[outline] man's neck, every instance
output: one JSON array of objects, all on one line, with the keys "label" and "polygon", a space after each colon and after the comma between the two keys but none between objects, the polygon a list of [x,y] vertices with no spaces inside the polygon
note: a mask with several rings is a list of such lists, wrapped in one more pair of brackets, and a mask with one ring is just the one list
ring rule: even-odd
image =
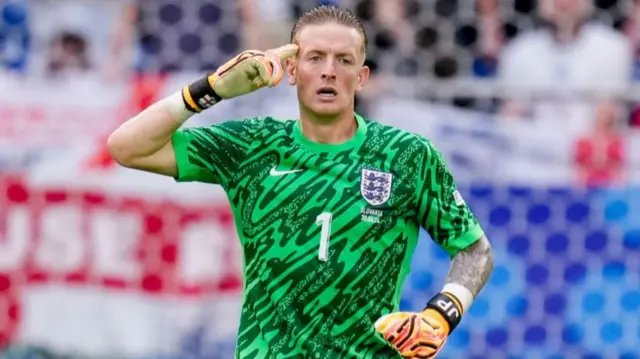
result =
[{"label": "man's neck", "polygon": [[568,21],[560,25],[555,25],[555,37],[557,42],[561,44],[567,44],[573,42],[577,38],[580,33],[583,23],[582,21]]},{"label": "man's neck", "polygon": [[302,132],[308,139],[318,143],[329,144],[339,144],[347,142],[354,137],[358,126],[353,111],[348,111],[337,116],[325,118],[314,116],[303,111],[300,115],[300,124]]}]

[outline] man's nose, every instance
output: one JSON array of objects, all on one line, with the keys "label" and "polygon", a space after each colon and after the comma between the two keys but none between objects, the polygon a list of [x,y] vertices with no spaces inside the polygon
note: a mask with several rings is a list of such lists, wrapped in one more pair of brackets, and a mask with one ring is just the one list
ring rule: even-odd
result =
[{"label": "man's nose", "polygon": [[334,64],[332,60],[328,60],[324,65],[322,69],[321,76],[323,80],[335,80],[336,76],[335,71]]}]

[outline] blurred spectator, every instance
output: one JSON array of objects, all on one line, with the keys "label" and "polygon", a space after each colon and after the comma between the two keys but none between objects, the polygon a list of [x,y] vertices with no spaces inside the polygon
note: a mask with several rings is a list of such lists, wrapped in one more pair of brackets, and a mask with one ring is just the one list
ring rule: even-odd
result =
[{"label": "blurred spectator", "polygon": [[480,40],[478,45],[477,54],[474,59],[473,70],[474,75],[480,77],[491,77],[496,75],[498,60],[503,43],[502,23],[501,22],[499,8],[500,5],[498,0],[477,0],[477,9],[479,16],[479,24]]},{"label": "blurred spectator", "polygon": [[402,76],[413,76],[417,74],[418,68],[418,60],[414,57],[416,49],[415,45],[416,29],[410,19],[412,3],[406,0],[359,0],[356,9],[356,14],[365,20],[371,43],[369,62],[375,63],[374,67],[384,73]]},{"label": "blurred spectator", "polygon": [[624,170],[627,156],[624,137],[619,128],[618,123],[620,107],[614,102],[609,101],[601,104],[598,108],[595,125],[591,132],[579,138],[575,145],[574,152],[574,158],[576,165],[577,173],[580,183],[590,186],[602,186],[620,183],[624,178]]},{"label": "blurred spectator", "polygon": [[[633,80],[636,81],[640,80],[640,0],[633,0],[633,6],[629,8],[629,16],[623,27],[624,32],[631,42],[633,49],[634,62],[633,75]],[[634,106],[630,116],[630,126],[635,129],[640,128],[640,106]]]},{"label": "blurred spectator", "polygon": [[128,0],[113,0],[109,1],[93,0],[39,0],[30,2],[31,17],[39,19],[31,23],[34,44],[33,53],[33,59],[30,64],[30,73],[37,75],[54,75],[57,80],[71,76],[94,79],[102,75],[106,69],[115,60],[109,56],[109,44],[112,40],[114,29],[122,13],[123,7]]},{"label": "blurred spectator", "polygon": [[49,76],[56,77],[72,75],[89,71],[92,67],[88,57],[88,45],[86,39],[80,34],[66,32],[61,34],[53,40],[50,46],[49,51],[47,70]]},{"label": "blurred spectator", "polygon": [[624,32],[627,36],[632,44],[634,52],[634,65],[633,80],[640,80],[640,0],[633,0],[633,7],[631,7],[631,11],[629,13],[628,20],[624,24],[623,28]]},{"label": "blurred spectator", "polygon": [[541,0],[539,9],[541,17],[546,21],[544,27],[518,36],[506,46],[499,62],[499,75],[501,83],[509,94],[521,91],[525,96],[508,100],[504,103],[503,112],[509,116],[530,117],[549,120],[580,133],[593,126],[594,112],[593,96],[605,95],[610,97],[613,93],[624,90],[630,82],[632,71],[632,54],[630,42],[622,35],[611,28],[599,23],[587,21],[593,9],[592,2],[587,0]]},{"label": "blurred spectator", "polygon": [[251,10],[245,12],[245,20],[246,32],[253,34],[245,43],[245,48],[249,48],[263,50],[278,47],[289,42],[290,34],[293,24],[293,17],[290,0],[251,0],[254,6],[247,6]]},{"label": "blurred spectator", "polygon": [[630,120],[629,124],[632,129],[636,129],[640,128],[640,107],[637,106],[631,111],[629,119]]},{"label": "blurred spectator", "polygon": [[26,0],[6,0],[0,3],[0,70],[4,69],[13,72],[24,72],[27,68],[29,53],[31,42],[31,34],[29,28],[28,4]]},{"label": "blurred spectator", "polygon": [[167,73],[177,71],[213,71],[246,47],[260,47],[261,33],[257,25],[258,15],[256,11],[254,0],[133,0],[122,18],[112,51],[115,56],[126,49],[128,44],[133,44],[136,52],[135,68],[138,72],[149,73]]},{"label": "blurred spectator", "polygon": [[391,77],[415,77],[419,71],[419,61],[416,57],[416,29],[410,18],[415,15],[415,2],[408,0],[351,0],[347,5],[353,9],[355,15],[362,20],[364,26],[368,36],[369,45],[366,64],[371,70],[369,82],[356,98],[357,111],[366,114],[370,106],[387,88],[391,82],[387,81]]}]

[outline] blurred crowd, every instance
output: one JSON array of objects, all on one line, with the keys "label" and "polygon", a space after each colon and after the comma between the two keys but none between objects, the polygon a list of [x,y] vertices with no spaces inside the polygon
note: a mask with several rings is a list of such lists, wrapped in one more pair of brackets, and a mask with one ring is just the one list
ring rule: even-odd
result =
[{"label": "blurred crowd", "polygon": [[161,75],[181,71],[212,71],[236,53],[247,48],[267,49],[287,42],[293,22],[305,10],[321,4],[333,4],[351,8],[364,22],[371,43],[367,62],[374,72],[371,83],[356,101],[362,113],[380,96],[407,95],[434,102],[445,102],[460,108],[488,112],[509,120],[544,121],[576,131],[580,136],[575,147],[575,160],[579,173],[590,183],[607,182],[623,176],[625,153],[622,134],[640,126],[640,111],[633,83],[640,78],[640,1],[636,0],[106,0],[5,0],[0,3],[0,76],[40,76],[58,81],[85,77],[98,78],[102,81],[118,81],[143,74]]}]

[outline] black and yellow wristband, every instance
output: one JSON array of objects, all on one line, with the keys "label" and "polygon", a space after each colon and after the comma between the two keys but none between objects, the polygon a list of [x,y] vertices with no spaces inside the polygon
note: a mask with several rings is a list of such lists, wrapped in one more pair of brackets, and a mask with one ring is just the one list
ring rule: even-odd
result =
[{"label": "black and yellow wristband", "polygon": [[454,296],[448,293],[442,292],[432,298],[426,305],[425,310],[431,309],[442,315],[442,316],[448,324],[450,334],[455,329],[460,322],[462,317],[463,311],[461,302]]},{"label": "black and yellow wristband", "polygon": [[213,84],[215,81],[215,74],[208,74],[207,76],[187,86],[182,89],[182,96],[185,107],[192,112],[199,113],[209,108],[222,101],[222,98],[217,94],[213,88]]}]

